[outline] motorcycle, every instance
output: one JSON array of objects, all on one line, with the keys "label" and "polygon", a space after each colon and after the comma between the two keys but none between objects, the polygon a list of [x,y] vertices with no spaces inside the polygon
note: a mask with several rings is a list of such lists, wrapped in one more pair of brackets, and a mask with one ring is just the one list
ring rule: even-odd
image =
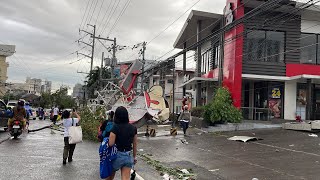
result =
[{"label": "motorcycle", "polygon": [[15,137],[13,138],[16,139],[22,134],[22,126],[20,121],[16,120],[15,120],[13,124],[13,126],[10,132],[11,136]]}]

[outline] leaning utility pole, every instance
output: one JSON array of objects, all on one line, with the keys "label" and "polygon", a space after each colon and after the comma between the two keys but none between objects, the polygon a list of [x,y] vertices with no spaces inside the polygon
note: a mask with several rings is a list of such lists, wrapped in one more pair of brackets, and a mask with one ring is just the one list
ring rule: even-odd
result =
[{"label": "leaning utility pole", "polygon": [[91,47],[92,48],[91,52],[91,56],[85,55],[81,53],[76,53],[79,54],[83,55],[91,59],[90,71],[90,75],[93,68],[94,51],[95,45],[95,39],[96,25],[87,24],[88,26],[92,26],[93,28],[93,33],[87,32],[89,31],[81,30],[79,28],[79,32],[81,32],[81,31],[86,33],[92,36],[90,37],[93,38],[92,43],[92,45],[79,40],[78,39],[78,43],[82,43],[86,45]]}]

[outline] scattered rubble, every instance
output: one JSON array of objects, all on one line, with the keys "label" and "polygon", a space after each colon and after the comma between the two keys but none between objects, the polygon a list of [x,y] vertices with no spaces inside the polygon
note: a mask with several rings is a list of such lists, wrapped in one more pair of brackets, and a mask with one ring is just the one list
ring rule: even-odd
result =
[{"label": "scattered rubble", "polygon": [[219,169],[213,169],[208,171],[212,172],[215,172],[221,170]]},{"label": "scattered rubble", "polygon": [[318,135],[314,134],[308,134],[308,136],[313,137],[318,137]]},{"label": "scattered rubble", "polygon": [[228,139],[228,140],[237,141],[246,142],[250,141],[254,141],[259,140],[259,139],[255,137],[243,136],[234,136],[229,138]]}]

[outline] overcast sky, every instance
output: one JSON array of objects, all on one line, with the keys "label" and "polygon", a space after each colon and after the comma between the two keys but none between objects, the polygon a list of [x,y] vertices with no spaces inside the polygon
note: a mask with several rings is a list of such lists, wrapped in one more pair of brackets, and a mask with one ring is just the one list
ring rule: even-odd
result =
[{"label": "overcast sky", "polygon": [[[75,61],[83,57],[75,54],[69,55],[71,53],[83,47],[83,44],[74,43],[74,41],[85,34],[79,34],[80,23],[82,22],[81,28],[88,31],[93,29],[84,25],[88,23],[97,24],[97,34],[105,37],[109,35],[110,38],[116,37],[119,45],[133,46],[133,45],[144,41],[148,42],[199,0],[132,0],[115,28],[110,33],[110,30],[128,0],[17,0],[1,1],[0,10],[0,21],[2,22],[0,28],[0,44],[11,44],[16,46],[16,54],[6,59],[10,63],[8,75],[8,82],[24,82],[27,76],[51,80],[55,89],[62,84],[68,85],[71,87],[78,82],[82,83],[86,75],[77,73],[77,71],[81,71],[88,72],[90,65],[88,57],[75,63]],[[147,46],[146,55],[147,59],[156,59],[173,49],[173,44],[179,33],[190,11],[189,11],[160,36]],[[218,13],[222,13],[225,4],[225,0],[201,0],[191,9]],[[117,57],[121,61],[131,60],[139,57],[138,50],[127,49],[117,53]],[[97,42],[94,65],[100,65],[101,53],[103,49],[99,42]],[[85,54],[90,54],[89,47],[79,51]],[[85,38],[84,41],[89,42],[90,38]],[[109,10],[113,8],[117,8],[114,12]],[[112,43],[106,43],[107,47]],[[106,52],[106,56],[111,55]],[[86,14],[85,11],[88,3]]]}]

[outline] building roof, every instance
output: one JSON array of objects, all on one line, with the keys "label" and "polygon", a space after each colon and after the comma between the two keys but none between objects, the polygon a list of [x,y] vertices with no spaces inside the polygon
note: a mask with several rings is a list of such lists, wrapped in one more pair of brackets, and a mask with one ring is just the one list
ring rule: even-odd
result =
[{"label": "building roof", "polygon": [[15,52],[15,46],[13,45],[8,45],[0,44],[0,56],[4,56],[7,57],[13,55]]},{"label": "building roof", "polygon": [[202,22],[202,27],[203,31],[200,34],[202,38],[208,36],[215,27],[216,26],[220,24],[221,23],[214,23],[222,17],[222,14],[218,14],[200,11],[192,10],[189,15],[175,42],[174,41],[173,47],[176,48],[183,49],[183,45],[185,41],[187,46],[189,46],[197,42],[197,23],[200,19]]}]

